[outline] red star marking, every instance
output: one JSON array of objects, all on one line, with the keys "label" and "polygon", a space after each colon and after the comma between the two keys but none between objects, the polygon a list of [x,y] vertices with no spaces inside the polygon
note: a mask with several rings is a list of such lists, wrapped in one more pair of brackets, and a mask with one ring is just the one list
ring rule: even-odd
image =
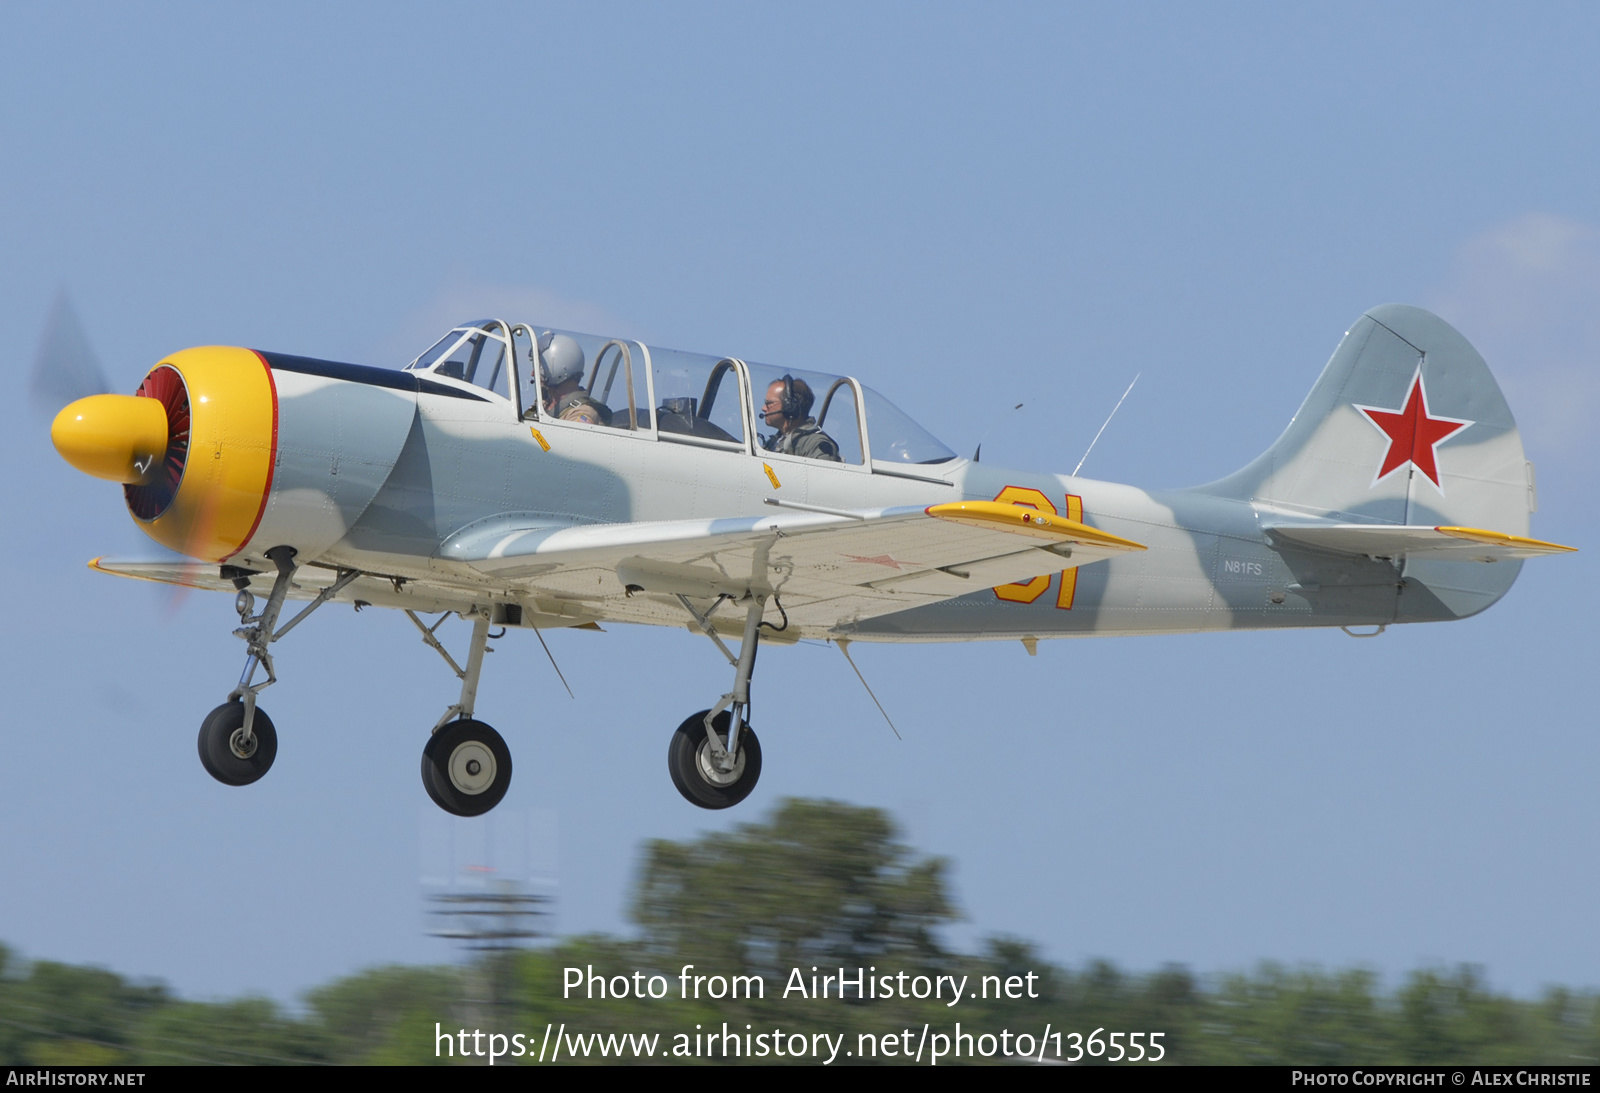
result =
[{"label": "red star marking", "polygon": [[898,570],[902,569],[902,563],[894,559],[888,553],[875,556],[860,556],[846,554],[842,556],[859,563],[880,565]]},{"label": "red star marking", "polygon": [[1353,404],[1390,442],[1372,485],[1409,463],[1443,492],[1437,465],[1437,445],[1475,422],[1436,416],[1430,413],[1420,364],[1403,407],[1397,411]]}]

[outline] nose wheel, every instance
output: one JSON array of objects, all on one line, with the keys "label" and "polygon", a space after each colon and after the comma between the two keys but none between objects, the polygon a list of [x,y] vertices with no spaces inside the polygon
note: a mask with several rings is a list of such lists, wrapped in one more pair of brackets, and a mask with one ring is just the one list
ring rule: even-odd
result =
[{"label": "nose wheel", "polygon": [[275,727],[264,711],[259,708],[254,709],[253,723],[249,732],[245,731],[246,709],[243,701],[231,700],[214,709],[203,721],[198,738],[199,758],[206,771],[219,782],[233,787],[251,784],[266,774],[273,764],[277,749]]},{"label": "nose wheel", "polygon": [[449,722],[433,734],[423,752],[421,769],[424,786],[430,797],[440,808],[457,816],[478,816],[494,808],[506,794],[511,779],[512,763],[509,750],[500,734],[487,724],[470,719]]},{"label": "nose wheel", "polygon": [[[266,604],[260,615],[253,614],[256,597],[248,591],[253,571],[224,566],[221,575],[232,578],[238,593],[234,604],[242,624],[233,634],[247,642],[246,666],[228,701],[213,710],[203,721],[198,738],[199,757],[206,771],[223,784],[237,786],[252,784],[271,769],[278,748],[274,724],[257,705],[258,694],[277,680],[269,647],[361,575],[357,570],[346,570],[282,628],[277,625],[296,570],[294,547],[279,545],[264,552],[279,570]],[[266,670],[266,679],[259,683],[254,681],[258,667]]]}]

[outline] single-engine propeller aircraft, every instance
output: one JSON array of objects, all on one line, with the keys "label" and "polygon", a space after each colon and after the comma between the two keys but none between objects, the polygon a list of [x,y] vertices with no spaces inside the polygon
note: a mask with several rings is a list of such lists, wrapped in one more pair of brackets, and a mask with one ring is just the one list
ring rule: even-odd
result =
[{"label": "single-engine propeller aircraft", "polygon": [[[80,471],[119,483],[137,526],[191,563],[96,559],[90,566],[107,573],[234,592],[247,658],[238,686],[205,718],[197,740],[204,768],[227,785],[251,784],[272,766],[278,739],[257,695],[276,680],[272,647],[318,607],[333,601],[403,609],[462,681],[458,699],[433,726],[422,757],[423,785],[439,807],[461,816],[485,813],[505,795],[513,764],[502,736],[472,715],[490,627],[547,629],[619,622],[688,627],[709,638],[734,670],[731,690],[678,726],[669,743],[669,771],[681,795],[702,808],[728,808],[749,794],[761,771],[761,745],[747,718],[757,645],[801,640],[905,642],[1016,639],[1029,649],[1049,637],[1300,627],[1372,628],[1473,616],[1509,590],[1524,559],[1572,549],[1527,537],[1536,487],[1513,417],[1481,356],[1447,323],[1414,307],[1382,306],[1354,323],[1281,438],[1242,470],[1206,486],[1158,492],[1066,475],[1014,472],[960,457],[859,380],[500,320],[463,323],[400,371],[225,346],[185,349],[157,363],[133,395],[101,394],[72,402],[54,419],[53,444]],[[464,667],[449,656],[421,612],[470,619],[473,631]],[[311,601],[284,623],[287,600]]]}]

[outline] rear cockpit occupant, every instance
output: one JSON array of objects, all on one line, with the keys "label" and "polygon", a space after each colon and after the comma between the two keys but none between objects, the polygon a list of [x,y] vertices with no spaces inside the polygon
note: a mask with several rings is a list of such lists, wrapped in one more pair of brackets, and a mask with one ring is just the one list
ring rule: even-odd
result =
[{"label": "rear cockpit occupant", "polygon": [[774,381],[768,386],[762,410],[764,423],[778,431],[763,440],[763,447],[768,451],[836,462],[842,461],[838,445],[809,415],[815,400],[814,392],[804,380],[786,374],[783,378]]}]

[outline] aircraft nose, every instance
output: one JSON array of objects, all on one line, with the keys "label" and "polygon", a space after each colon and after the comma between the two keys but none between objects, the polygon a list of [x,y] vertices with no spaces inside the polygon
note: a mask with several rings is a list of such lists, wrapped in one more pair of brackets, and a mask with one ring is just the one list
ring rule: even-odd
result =
[{"label": "aircraft nose", "polygon": [[94,477],[126,484],[147,482],[160,464],[168,446],[168,416],[162,402],[154,398],[114,394],[99,394],[80,399],[68,405],[56,416],[51,429],[52,442],[62,457],[75,468]]}]

